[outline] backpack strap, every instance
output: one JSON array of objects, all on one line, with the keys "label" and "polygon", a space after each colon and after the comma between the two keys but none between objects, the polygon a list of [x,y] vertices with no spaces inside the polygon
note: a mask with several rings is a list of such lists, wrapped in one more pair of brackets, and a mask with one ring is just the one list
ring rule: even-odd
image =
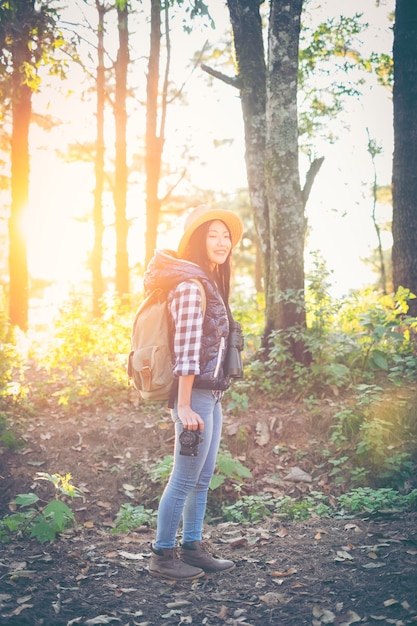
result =
[{"label": "backpack strap", "polygon": [[206,307],[206,295],[204,287],[201,282],[197,279],[191,279],[192,283],[193,282],[199,287],[200,291],[203,316],[203,318],[205,317]]}]

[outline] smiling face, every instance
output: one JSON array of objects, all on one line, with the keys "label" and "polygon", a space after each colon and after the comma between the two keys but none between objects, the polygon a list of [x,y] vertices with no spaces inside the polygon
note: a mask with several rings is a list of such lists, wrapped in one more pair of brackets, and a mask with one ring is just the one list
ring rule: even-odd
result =
[{"label": "smiling face", "polygon": [[206,239],[206,250],[208,259],[213,269],[216,265],[222,265],[228,257],[232,248],[232,245],[230,233],[223,221],[215,220],[209,224]]}]

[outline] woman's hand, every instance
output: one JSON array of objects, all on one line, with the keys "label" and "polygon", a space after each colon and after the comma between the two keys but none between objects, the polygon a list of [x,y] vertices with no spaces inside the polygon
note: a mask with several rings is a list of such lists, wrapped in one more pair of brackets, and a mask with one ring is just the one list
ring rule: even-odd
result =
[{"label": "woman's hand", "polygon": [[200,416],[196,412],[192,410],[191,406],[186,405],[182,407],[178,406],[178,416],[183,425],[184,429],[195,431],[203,432],[204,428],[204,423]]},{"label": "woman's hand", "polygon": [[184,429],[203,432],[204,428],[204,423],[200,416],[191,408],[191,396],[192,388],[195,376],[193,375],[179,376],[178,397],[178,416],[183,425]]}]

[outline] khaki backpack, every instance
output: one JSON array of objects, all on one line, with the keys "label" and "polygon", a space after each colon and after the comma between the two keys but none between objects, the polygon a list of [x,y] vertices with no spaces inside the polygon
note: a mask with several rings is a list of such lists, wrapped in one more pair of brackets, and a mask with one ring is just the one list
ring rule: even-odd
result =
[{"label": "khaki backpack", "polygon": [[[131,350],[128,357],[127,373],[135,388],[145,400],[168,400],[174,380],[172,355],[171,351],[172,341],[170,334],[170,323],[167,302],[167,292],[157,287],[147,297],[139,307],[134,318],[131,336]],[[203,317],[205,315],[206,303],[206,297],[204,288],[200,281],[192,279],[199,287],[202,300]]]}]

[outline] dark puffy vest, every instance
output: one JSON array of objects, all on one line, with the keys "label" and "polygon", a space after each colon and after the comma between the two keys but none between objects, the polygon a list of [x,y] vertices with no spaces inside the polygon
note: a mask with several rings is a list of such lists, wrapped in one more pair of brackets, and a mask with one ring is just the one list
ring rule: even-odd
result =
[{"label": "dark puffy vest", "polygon": [[219,293],[217,288],[201,268],[195,264],[175,257],[175,253],[166,251],[156,251],[154,257],[150,262],[144,278],[145,291],[148,293],[158,287],[168,292],[174,289],[181,282],[191,279],[197,279],[203,284],[206,295],[206,310],[203,325],[202,345],[200,355],[200,375],[195,377],[194,386],[198,388],[222,390],[227,389],[230,383],[229,377],[225,376],[223,366],[226,354],[229,331],[229,322],[226,307]]}]

